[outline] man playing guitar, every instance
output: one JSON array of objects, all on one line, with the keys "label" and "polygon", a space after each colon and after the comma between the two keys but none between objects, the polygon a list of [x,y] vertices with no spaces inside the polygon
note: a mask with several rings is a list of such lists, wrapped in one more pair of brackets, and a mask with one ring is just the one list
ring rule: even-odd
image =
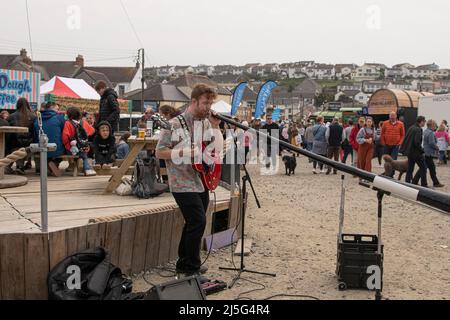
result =
[{"label": "man playing guitar", "polygon": [[[185,224],[178,250],[177,273],[189,276],[207,272],[207,268],[201,265],[200,252],[201,241],[206,227],[206,213],[209,203],[209,191],[205,188],[199,175],[192,167],[193,160],[202,162],[202,156],[208,156],[208,150],[215,150],[215,156],[221,157],[223,145],[223,138],[219,126],[221,121],[211,116],[211,107],[217,95],[214,89],[206,85],[198,84],[192,91],[190,104],[185,113],[180,116],[170,120],[171,130],[163,129],[156,150],[156,158],[166,160],[170,189],[185,219]],[[210,143],[206,151],[202,153],[202,144],[209,138]]]}]

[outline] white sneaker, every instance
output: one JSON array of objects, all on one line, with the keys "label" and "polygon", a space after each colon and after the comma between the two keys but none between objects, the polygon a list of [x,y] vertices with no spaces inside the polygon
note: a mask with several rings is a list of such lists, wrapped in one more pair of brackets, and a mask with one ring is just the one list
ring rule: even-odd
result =
[{"label": "white sneaker", "polygon": [[317,172],[316,169],[313,169],[313,174],[315,174],[316,176]]},{"label": "white sneaker", "polygon": [[98,175],[97,174],[94,170],[90,169],[92,170],[86,170],[85,172],[85,176],[89,177],[94,176]]},{"label": "white sneaker", "polygon": [[321,171],[322,174],[326,173],[326,171],[327,170],[323,169]]}]

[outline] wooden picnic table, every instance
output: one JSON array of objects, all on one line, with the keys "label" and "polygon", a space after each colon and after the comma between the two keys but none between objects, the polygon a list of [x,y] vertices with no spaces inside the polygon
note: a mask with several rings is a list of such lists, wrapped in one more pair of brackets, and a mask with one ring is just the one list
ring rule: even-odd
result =
[{"label": "wooden picnic table", "polygon": [[133,136],[128,139],[128,143],[130,146],[130,150],[128,154],[118,169],[114,171],[110,179],[106,189],[106,193],[110,193],[114,192],[121,183],[123,177],[131,167],[135,164],[136,158],[142,150],[155,150],[159,139],[158,135],[150,138],[139,139],[135,136]]},{"label": "wooden picnic table", "polygon": [[[4,171],[5,173],[5,168],[0,166],[0,189],[20,186],[26,184],[28,180],[26,177],[16,176],[5,176]],[[15,127],[5,126],[0,128],[0,159],[3,159],[5,156],[6,141],[5,140],[7,133],[27,133],[29,130],[25,127]]]}]

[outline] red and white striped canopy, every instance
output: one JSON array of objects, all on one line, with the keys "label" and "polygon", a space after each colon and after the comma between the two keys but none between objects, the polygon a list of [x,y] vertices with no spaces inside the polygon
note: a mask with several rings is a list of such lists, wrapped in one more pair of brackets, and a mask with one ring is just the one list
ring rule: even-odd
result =
[{"label": "red and white striped canopy", "polygon": [[55,76],[50,80],[46,83],[40,87],[40,95],[52,94],[61,97],[66,97],[83,99],[98,100],[101,98],[96,91],[83,80],[81,79],[64,78],[64,77]]}]

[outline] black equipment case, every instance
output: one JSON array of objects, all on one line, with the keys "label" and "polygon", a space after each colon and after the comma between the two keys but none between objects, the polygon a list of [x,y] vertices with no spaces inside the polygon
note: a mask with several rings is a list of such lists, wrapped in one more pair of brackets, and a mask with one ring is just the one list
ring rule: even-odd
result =
[{"label": "black equipment case", "polygon": [[384,247],[381,241],[381,212],[379,212],[378,219],[378,236],[374,235],[348,234],[343,234],[344,223],[345,183],[345,177],[342,175],[342,188],[340,212],[339,216],[340,220],[337,249],[337,268],[336,272],[339,283],[339,290],[354,289],[368,289],[367,282],[369,278],[373,275],[368,273],[369,267],[378,266],[381,272],[381,284],[380,293],[382,290],[383,266],[384,252]]}]

